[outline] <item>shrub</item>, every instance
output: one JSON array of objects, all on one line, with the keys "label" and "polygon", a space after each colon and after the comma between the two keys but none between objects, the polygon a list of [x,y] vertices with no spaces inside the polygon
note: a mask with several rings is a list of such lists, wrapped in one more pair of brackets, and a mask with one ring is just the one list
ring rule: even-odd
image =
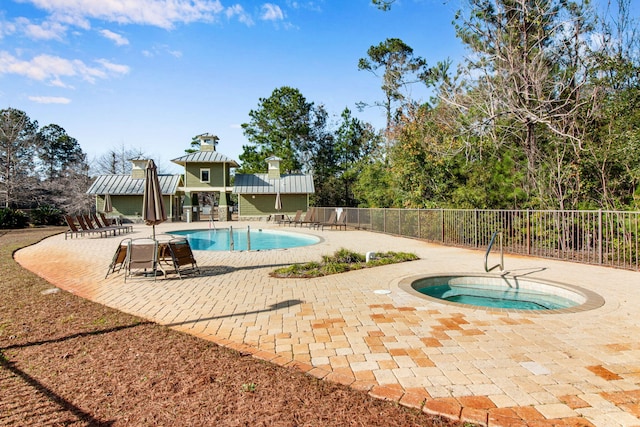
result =
[{"label": "shrub", "polygon": [[353,264],[351,263],[365,262],[365,256],[361,254],[354,252],[344,248],[343,248],[335,252],[333,256],[329,258],[329,262],[342,263]]},{"label": "shrub", "polygon": [[325,274],[335,274],[345,272],[350,270],[350,265],[347,263],[332,262],[326,264],[323,269],[325,272]]},{"label": "shrub", "polygon": [[0,229],[13,229],[24,228],[29,224],[29,219],[27,215],[23,212],[19,210],[8,208],[0,208]]},{"label": "shrub", "polygon": [[35,209],[31,213],[31,220],[34,225],[60,225],[63,223],[63,219],[62,212],[58,209],[52,206],[48,205],[42,205]]}]

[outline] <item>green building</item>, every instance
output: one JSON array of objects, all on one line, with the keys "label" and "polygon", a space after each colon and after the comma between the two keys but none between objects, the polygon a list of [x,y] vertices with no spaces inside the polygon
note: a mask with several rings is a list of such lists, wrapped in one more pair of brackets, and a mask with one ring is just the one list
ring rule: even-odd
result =
[{"label": "green building", "polygon": [[[299,210],[307,210],[309,203],[309,195],[314,193],[313,179],[310,175],[296,174],[281,175],[279,168],[280,159],[273,157],[268,159],[268,174],[235,174],[235,184],[233,171],[238,165],[236,161],[217,151],[218,136],[208,134],[198,135],[200,150],[171,160],[185,169],[183,174],[158,174],[166,211],[169,221],[184,221],[188,222],[213,219],[216,212],[218,220],[225,221],[231,220],[231,193],[238,194],[238,213],[240,219],[261,219],[273,214],[291,214]],[[95,210],[104,213],[105,201],[108,194],[114,210],[109,214],[134,222],[141,221],[146,158],[133,158],[131,174],[98,175],[86,193],[95,196]],[[277,209],[276,199],[280,200]]]},{"label": "green building", "polygon": [[[292,215],[298,210],[306,211],[309,206],[310,195],[315,193],[313,178],[311,175],[299,174],[280,174],[280,159],[276,157],[267,158],[268,170],[267,174],[237,174],[235,178],[234,193],[238,195],[238,214],[240,219],[254,219],[266,217],[273,214],[283,214]],[[277,206],[275,200],[279,200]]]}]

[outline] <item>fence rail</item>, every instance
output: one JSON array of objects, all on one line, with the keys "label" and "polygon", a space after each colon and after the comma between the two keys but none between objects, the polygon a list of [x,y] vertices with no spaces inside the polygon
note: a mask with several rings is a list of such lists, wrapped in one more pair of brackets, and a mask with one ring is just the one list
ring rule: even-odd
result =
[{"label": "fence rail", "polygon": [[486,248],[493,233],[499,231],[503,233],[503,245],[505,253],[520,254],[640,271],[640,212],[613,211],[503,210],[419,209],[342,208],[328,207],[319,207],[320,221],[327,220],[333,210],[340,209],[346,212],[347,224],[352,227],[390,234],[421,239],[441,244],[474,248]]}]

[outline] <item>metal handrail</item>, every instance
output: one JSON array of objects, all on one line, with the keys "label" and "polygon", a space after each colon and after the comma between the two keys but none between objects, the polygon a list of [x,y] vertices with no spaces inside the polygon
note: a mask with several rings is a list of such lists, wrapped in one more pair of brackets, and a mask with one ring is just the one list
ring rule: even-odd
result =
[{"label": "metal handrail", "polygon": [[[503,234],[500,230],[493,233],[493,234],[489,243],[487,250],[485,254],[484,267],[486,272],[488,272],[496,268],[496,267],[500,267],[500,271],[504,271],[504,262],[503,239]],[[500,250],[500,263],[488,269],[488,257],[490,253],[496,237],[496,236],[500,236],[499,242]]]}]

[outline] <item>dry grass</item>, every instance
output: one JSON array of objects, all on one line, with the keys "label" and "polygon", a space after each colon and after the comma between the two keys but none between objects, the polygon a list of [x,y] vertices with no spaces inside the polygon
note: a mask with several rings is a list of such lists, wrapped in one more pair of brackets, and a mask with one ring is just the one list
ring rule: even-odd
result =
[{"label": "dry grass", "polygon": [[14,251],[61,230],[59,229],[31,229],[6,232],[0,236],[0,381],[0,425],[143,426],[151,425],[198,426],[454,426],[459,425],[371,397],[365,393],[311,377],[300,372],[267,363],[211,343],[79,298],[66,292],[49,293],[50,284],[17,265],[11,257]]}]

